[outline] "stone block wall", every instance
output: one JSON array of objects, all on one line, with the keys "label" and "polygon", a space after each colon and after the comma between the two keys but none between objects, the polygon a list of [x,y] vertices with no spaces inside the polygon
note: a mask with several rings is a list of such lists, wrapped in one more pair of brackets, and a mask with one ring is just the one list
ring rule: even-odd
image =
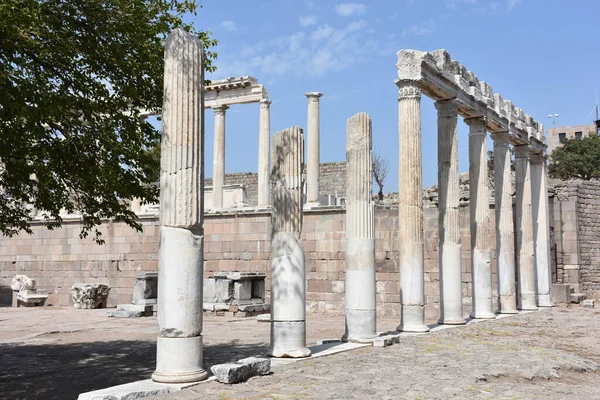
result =
[{"label": "stone block wall", "polygon": [[[320,179],[319,191],[320,195],[337,194],[338,197],[345,197],[346,189],[346,162],[329,162],[327,163],[321,163],[319,171]],[[236,173],[226,174],[224,184],[227,185],[244,185],[246,192],[246,204],[253,206],[257,205],[258,201],[258,173],[245,172],[243,173]],[[205,178],[205,185],[212,186],[212,178]]]},{"label": "stone block wall", "polygon": [[50,295],[45,304],[60,305],[71,305],[70,288],[74,283],[104,283],[111,287],[108,300],[109,307],[122,303],[131,303],[133,287],[137,275],[144,271],[148,272],[157,271],[158,239],[158,219],[153,216],[142,218],[143,232],[138,232],[123,223],[109,222],[99,228],[106,243],[98,246],[91,238],[82,239],[78,237],[82,224],[77,220],[65,218],[62,229],[49,230],[39,225],[32,225],[33,235],[23,233],[13,238],[0,237],[0,289],[2,305],[10,304],[11,300],[5,295],[10,293],[10,281],[15,274],[24,274],[35,279],[38,287],[42,289],[47,289]]},{"label": "stone block wall", "polygon": [[577,218],[579,251],[579,275],[582,293],[591,298],[600,298],[600,181],[584,181],[579,184],[577,195]]}]

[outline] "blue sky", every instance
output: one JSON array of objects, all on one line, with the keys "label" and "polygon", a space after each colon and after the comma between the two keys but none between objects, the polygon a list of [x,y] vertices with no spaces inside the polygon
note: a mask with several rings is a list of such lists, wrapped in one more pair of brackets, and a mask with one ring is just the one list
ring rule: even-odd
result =
[{"label": "blue sky", "polygon": [[[588,115],[595,105],[596,89],[600,87],[599,53],[596,48],[600,29],[596,18],[600,11],[600,2],[596,0],[377,0],[366,1],[301,0],[204,0],[194,20],[197,29],[210,30],[219,41],[217,65],[219,69],[209,78],[218,79],[230,76],[252,75],[265,85],[271,99],[271,133],[295,125],[307,128],[307,102],[304,92],[319,91],[325,95],[321,98],[321,162],[345,160],[345,138],[346,120],[357,112],[367,112],[372,119],[374,148],[389,160],[390,170],[385,191],[398,191],[398,123],[396,75],[396,52],[401,49],[433,50],[443,48],[480,78],[493,86],[494,90],[548,127],[552,125],[547,114],[558,113],[557,125],[574,125],[592,122]],[[227,111],[226,130],[226,173],[257,170],[259,105],[234,105]],[[432,100],[422,97],[423,183],[427,186],[437,183],[437,148],[436,115]],[[206,110],[206,176],[212,176],[213,111]],[[468,171],[468,147],[467,126],[459,119],[459,164],[461,172]]]}]

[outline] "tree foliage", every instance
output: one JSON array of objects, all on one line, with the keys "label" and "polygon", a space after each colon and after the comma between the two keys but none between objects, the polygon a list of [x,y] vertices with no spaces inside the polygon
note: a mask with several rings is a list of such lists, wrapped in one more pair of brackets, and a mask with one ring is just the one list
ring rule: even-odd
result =
[{"label": "tree foliage", "polygon": [[573,179],[578,179],[589,180],[595,178],[600,178],[600,137],[596,134],[590,134],[589,136],[582,138],[567,140],[562,147],[557,148],[550,154],[549,173],[550,177],[564,180]]},{"label": "tree foliage", "polygon": [[213,71],[212,61],[217,55],[209,49],[217,43],[208,32],[200,32],[181,18],[188,13],[196,13],[197,6],[194,0],[114,0],[92,1],[66,0],[3,0],[0,4],[0,150],[0,231],[9,237],[23,230],[31,234],[30,207],[39,210],[46,226],[52,229],[61,225],[60,210],[82,214],[82,238],[93,230],[96,240],[101,242],[96,226],[105,218],[123,221],[140,230],[135,214],[128,210],[128,201],[137,196],[145,202],[157,202],[158,191],[155,180],[159,165],[155,150],[160,142],[160,133],[148,122],[138,117],[140,110],[159,111],[162,104],[164,39],[173,28],[180,27],[199,37],[204,42],[206,70]]},{"label": "tree foliage", "polygon": [[389,171],[389,165],[388,160],[378,151],[373,153],[372,168],[373,179],[374,179],[379,188],[378,193],[378,199],[383,201],[383,189],[385,181]]}]

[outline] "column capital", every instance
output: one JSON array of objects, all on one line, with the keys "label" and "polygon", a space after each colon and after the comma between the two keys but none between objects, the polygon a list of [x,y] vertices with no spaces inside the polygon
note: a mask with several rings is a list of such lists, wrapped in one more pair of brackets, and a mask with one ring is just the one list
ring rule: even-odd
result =
[{"label": "column capital", "polygon": [[316,102],[318,103],[321,96],[322,98],[323,94],[319,92],[308,92],[304,95],[308,98],[308,102],[310,103],[312,102]]},{"label": "column capital", "polygon": [[221,105],[213,107],[213,108],[215,115],[225,115],[226,110],[230,109],[228,105]]},{"label": "column capital", "polygon": [[510,137],[510,135],[508,131],[504,131],[506,132],[495,132],[491,133],[491,137],[494,142],[495,145],[509,145]]},{"label": "column capital", "polygon": [[260,103],[260,109],[269,109],[272,102],[270,99],[261,99],[259,103]]},{"label": "column capital", "polygon": [[530,147],[527,143],[522,145],[515,145],[514,148],[515,158],[518,159],[530,159],[531,157]]},{"label": "column capital", "polygon": [[396,85],[397,85],[399,89],[398,96],[398,100],[405,98],[415,98],[413,97],[421,98],[421,91],[419,81],[403,79],[396,81]]},{"label": "column capital", "polygon": [[438,112],[438,118],[445,117],[450,117],[457,118],[458,114],[458,110],[460,102],[454,98],[455,99],[441,100],[434,103],[436,108]]},{"label": "column capital", "polygon": [[547,159],[547,155],[544,153],[532,153],[530,157],[531,159],[531,164],[536,165],[543,165],[545,164]]},{"label": "column capital", "polygon": [[463,119],[466,124],[470,126],[481,126],[485,127],[487,123],[488,119],[486,116],[476,116],[478,117],[473,117],[465,118]]}]

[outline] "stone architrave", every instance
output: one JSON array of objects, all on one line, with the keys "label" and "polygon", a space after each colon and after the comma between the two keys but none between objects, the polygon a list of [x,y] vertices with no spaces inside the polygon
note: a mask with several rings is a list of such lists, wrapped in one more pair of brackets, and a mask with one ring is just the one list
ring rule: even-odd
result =
[{"label": "stone architrave", "polygon": [[306,201],[308,207],[319,205],[319,176],[320,154],[320,98],[323,94],[319,92],[309,92],[304,94],[308,100],[308,122],[307,127],[308,133],[308,144],[306,173],[307,185],[307,196]]},{"label": "stone architrave", "polygon": [[423,223],[422,169],[421,132],[421,113],[420,108],[421,92],[417,81],[402,80],[397,82],[399,89],[398,97],[399,117],[399,187],[403,189],[399,193],[399,255],[401,310],[401,321],[396,330],[410,332],[425,332],[429,330],[424,321],[424,256]]},{"label": "stone architrave", "polygon": [[532,199],[530,157],[530,149],[528,145],[516,145],[515,150],[516,194],[516,220],[517,238],[516,242],[518,286],[518,303],[517,307],[522,310],[537,310],[536,279],[533,232],[532,209]]},{"label": "stone architrave", "polygon": [[512,196],[511,169],[511,159],[509,145],[509,132],[498,132],[491,135],[494,142],[494,172],[495,206],[496,251],[498,286],[498,312],[502,314],[517,314],[516,301],[515,258],[513,209]]},{"label": "stone architrave", "polygon": [[471,252],[472,286],[472,308],[471,317],[479,319],[490,319],[494,318],[492,295],[492,279],[490,237],[489,198],[486,135],[486,119],[482,116],[463,120],[469,125],[469,155],[470,217]]},{"label": "stone architrave", "polygon": [[459,224],[459,195],[460,191],[459,182],[458,155],[458,135],[457,122],[459,101],[453,99],[435,102],[435,106],[438,112],[438,171],[439,237],[440,310],[440,324],[460,325],[466,323],[462,309],[462,276],[460,233]]},{"label": "stone architrave", "polygon": [[273,136],[272,153],[273,166],[272,175],[273,186],[272,195],[271,274],[271,339],[270,354],[274,357],[308,357],[312,352],[306,347],[305,272],[305,263],[303,247],[300,241],[302,226],[302,167],[304,139],[302,129],[298,127],[292,127],[278,132]]},{"label": "stone architrave", "polygon": [[268,206],[270,202],[269,169],[270,171],[270,108],[271,100],[267,99],[264,99],[260,101],[259,139],[259,149],[258,172],[258,206],[263,207]]},{"label": "stone architrave", "polygon": [[347,120],[347,127],[346,158],[347,162],[346,219],[346,330],[343,340],[353,342],[371,342],[377,336],[376,323],[376,280],[375,257],[375,234],[374,203],[372,199],[372,127],[370,117],[365,113],[360,113]]},{"label": "stone architrave", "polygon": [[531,154],[531,177],[533,228],[534,248],[537,284],[537,303],[538,307],[553,307],[551,292],[550,251],[549,219],[546,159],[545,154]]},{"label": "stone architrave", "polygon": [[213,107],[214,113],[214,127],[213,170],[212,192],[213,196],[213,208],[218,209],[223,208],[223,189],[225,178],[225,124],[226,110],[230,107],[226,105],[222,105]]},{"label": "stone architrave", "polygon": [[181,383],[201,381],[208,376],[203,367],[202,320],[203,312],[203,172],[204,159],[203,90],[204,79],[203,56],[203,45],[196,37],[180,29],[176,29],[170,33],[165,45],[165,66],[163,112],[163,129],[161,147],[161,160],[159,230],[158,322],[160,333],[157,342],[157,367],[151,378],[156,382],[169,383]]}]

